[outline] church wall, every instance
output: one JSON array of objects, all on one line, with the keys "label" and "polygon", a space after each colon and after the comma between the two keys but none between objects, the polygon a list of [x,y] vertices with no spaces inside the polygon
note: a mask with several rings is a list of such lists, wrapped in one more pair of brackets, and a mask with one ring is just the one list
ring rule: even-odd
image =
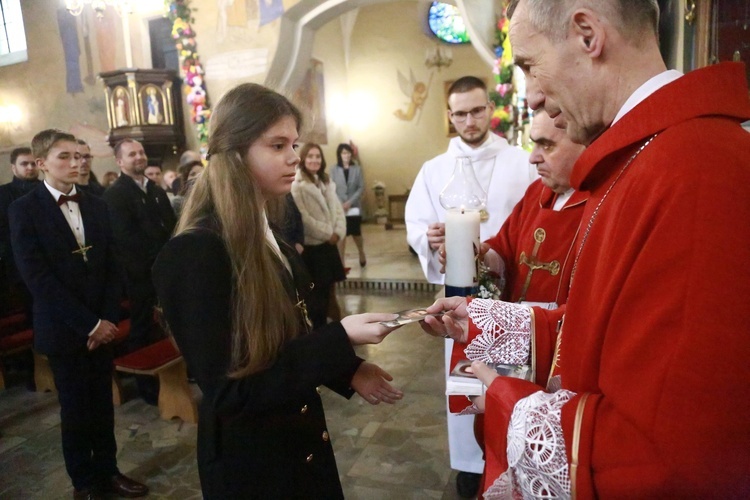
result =
[{"label": "church wall", "polygon": [[[102,84],[95,77],[101,70],[96,32],[96,20],[89,8],[77,19],[80,73],[84,91],[70,94],[66,90],[66,72],[65,59],[57,17],[57,1],[36,1],[31,2],[21,2],[28,50],[28,61],[13,65],[0,67],[0,106],[17,105],[21,111],[21,121],[10,130],[0,131],[0,183],[8,182],[12,177],[9,165],[9,153],[15,147],[28,146],[34,134],[46,128],[57,128],[73,131],[92,143],[95,155],[103,157],[95,159],[94,171],[100,176],[106,170],[115,169],[115,164],[103,138],[108,128]],[[114,40],[122,39],[118,21],[107,36]],[[90,29],[86,38],[83,33],[83,15]],[[116,47],[117,61],[124,60],[120,47]]]},{"label": "church wall", "polygon": [[[329,164],[335,164],[335,149],[338,143],[353,140],[358,147],[366,181],[365,198],[366,216],[374,211],[372,186],[375,181],[385,182],[387,194],[403,194],[410,188],[423,162],[445,151],[448,144],[445,116],[444,81],[471,74],[492,80],[491,70],[479,57],[471,46],[452,46],[453,65],[441,71],[425,68],[425,51],[439,42],[422,31],[422,12],[417,2],[404,1],[359,8],[351,41],[350,58],[345,84],[337,80],[342,77],[343,52],[334,56],[332,45],[340,34],[339,19],[333,20],[317,32],[313,54],[314,58],[324,60],[329,144],[323,148]],[[429,91],[423,106],[411,120],[401,120],[395,115],[396,109],[407,113],[411,97],[403,93],[399,84],[399,71],[408,81],[412,71],[415,81],[429,84]]]},{"label": "church wall", "polygon": [[[33,135],[43,129],[53,127],[70,131],[90,142],[95,157],[94,170],[100,177],[106,170],[117,170],[112,153],[104,137],[108,131],[103,86],[96,76],[99,72],[126,67],[121,17],[111,7],[107,9],[103,22],[97,19],[90,6],[86,6],[82,15],[75,18],[80,54],[78,58],[83,86],[83,92],[67,93],[65,57],[58,24],[57,10],[63,3],[57,0],[21,2],[28,49],[28,61],[8,66],[0,66],[0,106],[15,104],[22,112],[22,120],[9,131],[0,128],[0,183],[8,182],[12,177],[9,166],[9,153],[15,147],[28,146]],[[257,1],[235,1],[236,6],[250,7],[239,13],[230,11],[231,22],[221,23],[217,0],[193,0],[191,5],[195,10],[193,26],[197,34],[198,50],[204,65],[213,61],[224,71],[217,77],[206,79],[210,99],[214,102],[228,89],[243,81],[263,82],[278,41],[279,19],[263,27],[258,27]],[[133,67],[151,68],[150,43],[148,33],[148,20],[163,16],[163,3],[150,0],[133,0],[134,11],[129,18]],[[245,56],[253,50],[262,57],[252,61],[252,75],[234,79],[232,70],[238,70],[238,50]],[[185,110],[185,129],[189,148],[197,148],[187,106]],[[299,0],[284,0],[285,9],[293,6]],[[176,163],[176,157],[167,163]]]}]

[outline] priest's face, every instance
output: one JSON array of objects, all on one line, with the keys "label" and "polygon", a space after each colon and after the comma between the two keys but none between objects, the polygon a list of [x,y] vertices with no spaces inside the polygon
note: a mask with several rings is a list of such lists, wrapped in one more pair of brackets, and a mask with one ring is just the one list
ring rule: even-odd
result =
[{"label": "priest's face", "polygon": [[544,185],[557,193],[564,193],[570,189],[570,178],[573,167],[580,154],[584,151],[585,147],[571,141],[564,130],[556,127],[554,122],[544,110],[534,114],[530,135],[534,145],[529,161],[535,165]]},{"label": "priest's face", "polygon": [[529,18],[528,2],[521,1],[511,19],[509,34],[515,63],[523,72],[526,77],[526,94],[529,105],[533,110],[544,109],[558,128],[566,129],[568,137],[576,143],[588,144],[603,131],[602,107],[607,98],[606,93],[611,91],[607,84],[603,84],[602,74],[596,72],[597,65],[587,52],[585,40],[574,33],[568,33],[565,39],[555,42],[535,28]]},{"label": "priest's face", "polygon": [[481,145],[487,137],[494,105],[489,100],[485,90],[476,88],[467,92],[451,94],[448,98],[449,110],[448,115],[458,134],[464,142],[473,147]]}]

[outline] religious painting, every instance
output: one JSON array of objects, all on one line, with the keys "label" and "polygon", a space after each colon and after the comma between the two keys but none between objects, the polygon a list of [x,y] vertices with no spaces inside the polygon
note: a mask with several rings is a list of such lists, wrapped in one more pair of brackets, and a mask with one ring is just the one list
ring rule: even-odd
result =
[{"label": "religious painting", "polygon": [[418,124],[421,117],[421,110],[429,94],[429,90],[434,72],[431,73],[427,83],[417,80],[412,69],[410,67],[408,80],[400,71],[397,71],[397,75],[399,86],[402,92],[409,100],[404,109],[398,109],[394,111],[394,115],[398,118],[405,121],[412,121],[416,116]]},{"label": "religious painting", "polygon": [[153,125],[165,124],[164,108],[165,110],[165,98],[161,88],[152,84],[146,84],[140,90],[140,97],[142,113],[144,124]]},{"label": "religious painting", "polygon": [[325,107],[324,71],[322,62],[312,58],[304,78],[294,94],[292,100],[301,110],[305,117],[305,126],[300,138],[301,142],[311,142],[321,144],[327,144],[327,127]]},{"label": "religious painting", "polygon": [[263,26],[281,17],[284,13],[284,6],[282,0],[259,0],[260,22],[260,26]]},{"label": "religious painting", "polygon": [[122,86],[116,86],[112,95],[112,108],[114,111],[114,119],[113,128],[125,127],[130,125],[130,96],[128,90]]},{"label": "religious painting", "polygon": [[216,35],[219,42],[224,42],[229,35],[232,29],[245,29],[258,26],[259,20],[259,0],[216,0],[216,5],[218,14]]}]

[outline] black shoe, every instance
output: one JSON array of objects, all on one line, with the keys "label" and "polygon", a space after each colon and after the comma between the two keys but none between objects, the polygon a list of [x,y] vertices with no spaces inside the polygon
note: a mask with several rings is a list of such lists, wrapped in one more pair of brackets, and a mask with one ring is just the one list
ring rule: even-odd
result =
[{"label": "black shoe", "polygon": [[481,474],[459,471],[456,478],[456,487],[458,495],[462,498],[476,498],[479,489],[481,478]]},{"label": "black shoe", "polygon": [[81,490],[74,490],[73,496],[74,500],[102,500],[104,497],[95,490],[91,489],[85,489]]},{"label": "black shoe", "polygon": [[128,498],[134,498],[146,496],[149,491],[148,487],[143,484],[125,476],[118,472],[102,485],[102,491],[108,493],[112,493],[121,497]]}]

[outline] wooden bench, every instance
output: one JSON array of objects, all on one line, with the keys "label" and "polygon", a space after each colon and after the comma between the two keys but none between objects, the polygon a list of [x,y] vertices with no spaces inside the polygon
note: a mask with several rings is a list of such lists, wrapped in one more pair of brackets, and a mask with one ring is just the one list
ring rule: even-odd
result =
[{"label": "wooden bench", "polygon": [[[37,392],[56,392],[55,384],[47,356],[39,353],[33,350],[34,364],[34,378]],[[113,341],[115,343],[120,343],[129,335],[130,329],[130,319],[126,319],[118,322],[118,331]],[[121,391],[118,381],[113,376],[113,402],[115,406],[119,406],[122,402]]]},{"label": "wooden bench", "polygon": [[22,313],[18,313],[0,319],[0,390],[5,389],[5,369],[2,358],[30,349],[33,343],[33,334],[31,329],[25,328],[26,324],[26,316]]},{"label": "wooden bench", "polygon": [[115,370],[140,375],[158,376],[160,384],[158,402],[161,418],[167,420],[178,417],[186,422],[197,423],[198,417],[196,403],[187,380],[187,370],[184,360],[171,339],[164,339],[114,360]]}]

